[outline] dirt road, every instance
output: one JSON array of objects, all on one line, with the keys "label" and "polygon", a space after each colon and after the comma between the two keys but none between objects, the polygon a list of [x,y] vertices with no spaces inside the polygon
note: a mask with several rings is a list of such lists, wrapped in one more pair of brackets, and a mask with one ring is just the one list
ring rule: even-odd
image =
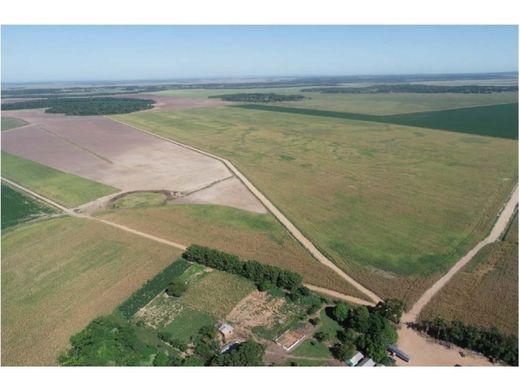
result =
[{"label": "dirt road", "polygon": [[207,152],[153,133],[114,119],[110,118],[116,122],[126,125],[145,133],[197,152],[220,161],[225,164],[228,169],[238,177],[238,178],[261,203],[273,214],[295,239],[299,241],[310,254],[317,260],[325,266],[331,269],[342,278],[376,303],[382,300],[379,296],[352,278],[319,251],[310,240],[305,237],[294,224],[287,219],[283,213],[275,207],[229,160]]},{"label": "dirt road", "polygon": [[350,302],[355,304],[369,306],[374,306],[374,303],[355,297],[337,292],[337,291],[332,290],[310,284],[305,283],[304,285],[311,290],[321,294],[329,296],[338,299]]},{"label": "dirt road", "polygon": [[481,241],[457,262],[452,268],[421,296],[410,310],[404,314],[401,320],[401,323],[414,322],[422,310],[428,303],[449,281],[453,276],[471,260],[482,247],[499,239],[501,235],[508,226],[508,224],[512,217],[518,203],[518,183],[514,189],[509,199],[503,208],[489,235]]},{"label": "dirt road", "polygon": [[[449,271],[424,293],[409,311],[403,315],[401,328],[398,332],[398,346],[412,357],[411,363],[405,363],[399,360],[397,365],[429,366],[452,366],[456,365],[471,366],[486,366],[491,364],[485,357],[455,346],[448,347],[440,344],[405,325],[416,321],[421,311],[429,302],[449,281],[454,275],[470,261],[482,247],[499,239],[507,228],[510,221],[514,214],[518,201],[518,183],[507,202],[500,213],[489,235],[481,241],[457,262]],[[460,352],[463,352],[463,357]]]}]

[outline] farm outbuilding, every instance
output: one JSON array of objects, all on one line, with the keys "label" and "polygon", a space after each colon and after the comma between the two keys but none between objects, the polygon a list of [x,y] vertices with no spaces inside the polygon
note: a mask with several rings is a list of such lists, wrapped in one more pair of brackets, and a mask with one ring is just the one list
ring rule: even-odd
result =
[{"label": "farm outbuilding", "polygon": [[409,358],[411,357],[399,349],[394,345],[390,345],[388,348],[388,351],[393,355],[398,357],[404,361],[407,362],[409,362],[411,358]]},{"label": "farm outbuilding", "polygon": [[355,351],[354,355],[349,359],[346,361],[347,365],[352,367],[357,365],[364,357],[364,356],[361,352],[357,351]]},{"label": "farm outbuilding", "polygon": [[218,330],[225,338],[231,336],[233,333],[234,329],[230,324],[223,322],[221,323],[219,323],[217,327]]},{"label": "farm outbuilding", "polygon": [[359,362],[357,366],[358,367],[372,367],[376,365],[374,361],[370,358],[365,358]]}]

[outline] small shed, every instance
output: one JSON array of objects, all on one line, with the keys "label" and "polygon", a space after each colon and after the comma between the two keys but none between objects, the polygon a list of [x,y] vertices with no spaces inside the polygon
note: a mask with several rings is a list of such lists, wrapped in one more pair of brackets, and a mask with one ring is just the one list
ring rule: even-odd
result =
[{"label": "small shed", "polygon": [[218,324],[217,328],[220,333],[225,337],[227,337],[231,336],[234,330],[234,329],[230,324],[223,322],[219,324]]},{"label": "small shed", "polygon": [[376,365],[374,361],[370,358],[365,358],[359,362],[357,366],[358,367],[372,367]]},{"label": "small shed", "polygon": [[361,352],[357,351],[355,351],[354,355],[349,359],[346,361],[347,365],[352,367],[357,365],[364,357],[364,356]]}]

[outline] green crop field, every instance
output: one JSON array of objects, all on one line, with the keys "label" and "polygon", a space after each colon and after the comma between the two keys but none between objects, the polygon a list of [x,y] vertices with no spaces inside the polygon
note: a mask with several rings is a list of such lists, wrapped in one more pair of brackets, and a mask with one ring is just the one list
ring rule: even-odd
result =
[{"label": "green crop field", "polygon": [[132,228],[186,245],[195,244],[204,245],[232,253],[244,258],[283,267],[302,274],[307,282],[353,295],[366,298],[329,269],[323,266],[311,257],[279,223],[275,218],[267,214],[259,214],[222,206],[196,205],[166,205],[158,208],[153,201],[149,207],[138,206],[131,208],[109,210],[97,215],[104,219],[123,224]]},{"label": "green crop field", "polygon": [[3,131],[12,129],[23,126],[27,124],[28,123],[20,119],[14,118],[8,118],[2,117],[1,120],[1,130]]},{"label": "green crop field", "polygon": [[55,210],[14,189],[11,187],[2,183],[1,188],[1,226],[2,230],[36,218],[55,213]]},{"label": "green crop field", "polygon": [[470,134],[514,139],[518,139],[518,103],[505,104],[424,112],[394,115],[371,115],[310,109],[257,104],[238,105],[239,108],[261,110],[286,113],[347,119],[403,125],[414,127],[443,130]]},{"label": "green crop field", "polygon": [[179,256],[180,252],[168,246],[119,230],[98,222],[78,218],[62,217],[24,225],[2,234],[2,317],[1,321],[2,343],[2,365],[55,365],[56,354],[67,345],[69,337],[83,328],[95,317],[109,313],[139,287]]},{"label": "green crop field", "polygon": [[468,324],[489,328],[494,326],[506,334],[518,334],[518,217],[516,217],[510,227],[509,231],[504,240],[490,244],[483,248],[470,263],[465,266],[432,300],[425,308],[421,314],[421,319],[433,319],[438,316],[450,320],[460,320]]},{"label": "green crop field", "polygon": [[316,245],[339,265],[382,296],[397,296],[410,303],[442,272],[448,268],[489,230],[497,212],[509,194],[517,178],[517,141],[513,140],[381,123],[304,115],[243,109],[226,106],[178,111],[142,112],[116,117],[127,123],[200,148],[229,159],[293,221]]},{"label": "green crop field", "polygon": [[[387,115],[449,109],[518,102],[518,92],[508,92],[488,94],[475,94],[445,93],[441,94],[415,93],[388,93],[366,94],[325,94],[317,92],[301,92],[302,89],[311,87],[281,87],[283,88],[207,89],[172,90],[153,93],[155,94],[191,98],[205,99],[209,97],[223,94],[250,93],[296,94],[304,96],[308,99],[297,101],[279,103],[275,104],[286,107],[295,107],[313,109],[375,115]],[[349,83],[347,86],[356,86]]]},{"label": "green crop field", "polygon": [[27,188],[51,199],[67,207],[74,207],[88,202],[103,196],[118,192],[118,189],[93,181],[60,171],[52,168],[8,153],[2,152],[2,176]]}]

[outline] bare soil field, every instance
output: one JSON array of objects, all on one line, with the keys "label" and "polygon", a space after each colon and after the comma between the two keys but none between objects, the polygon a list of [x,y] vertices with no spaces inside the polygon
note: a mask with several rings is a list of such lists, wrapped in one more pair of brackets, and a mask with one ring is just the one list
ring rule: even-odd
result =
[{"label": "bare soil field", "polygon": [[46,114],[39,110],[22,110],[16,112],[16,116],[33,124],[15,131],[9,132],[2,137],[2,149],[8,152],[52,167],[59,170],[74,174],[116,187],[124,191],[152,189],[166,189],[180,191],[192,191],[208,185],[217,180],[230,176],[229,172],[220,162],[138,131],[132,128],[101,117],[78,117],[50,114]]},{"label": "bare soil field", "polygon": [[211,99],[189,98],[147,93],[142,93],[138,94],[134,94],[116,95],[119,97],[125,97],[141,99],[151,99],[156,102],[153,109],[161,109],[176,110],[216,106],[225,105],[229,103],[216,99]]},{"label": "bare soil field", "polygon": [[227,316],[226,319],[231,323],[240,328],[250,330],[255,327],[260,326],[269,326],[273,324],[279,312],[285,301],[281,298],[276,298],[270,299],[266,292],[254,291],[239,302]]},{"label": "bare soil field", "polygon": [[66,347],[70,336],[84,328],[93,318],[109,313],[147,280],[163,269],[180,255],[181,251],[87,219],[64,217],[25,225],[2,235],[2,365],[55,365],[57,353]]},{"label": "bare soil field", "polygon": [[[191,194],[181,203],[220,204],[256,212],[265,213],[265,208],[245,187],[240,181],[235,178],[226,182],[222,180],[232,177],[232,173],[219,161],[182,147],[141,132],[133,128],[103,117],[90,117],[67,116],[59,114],[46,114],[41,110],[22,110],[14,112],[16,116],[30,123],[17,131],[11,131],[2,136],[2,149],[7,152],[54,168],[118,188],[123,192],[139,190],[166,190]],[[187,100],[177,98],[163,97],[167,100]]]},{"label": "bare soil field", "polygon": [[234,207],[258,213],[268,213],[265,208],[252,193],[248,191],[239,179],[235,177],[231,177],[202,190],[196,191],[184,197],[178,198],[174,203],[183,204],[213,204]]}]

